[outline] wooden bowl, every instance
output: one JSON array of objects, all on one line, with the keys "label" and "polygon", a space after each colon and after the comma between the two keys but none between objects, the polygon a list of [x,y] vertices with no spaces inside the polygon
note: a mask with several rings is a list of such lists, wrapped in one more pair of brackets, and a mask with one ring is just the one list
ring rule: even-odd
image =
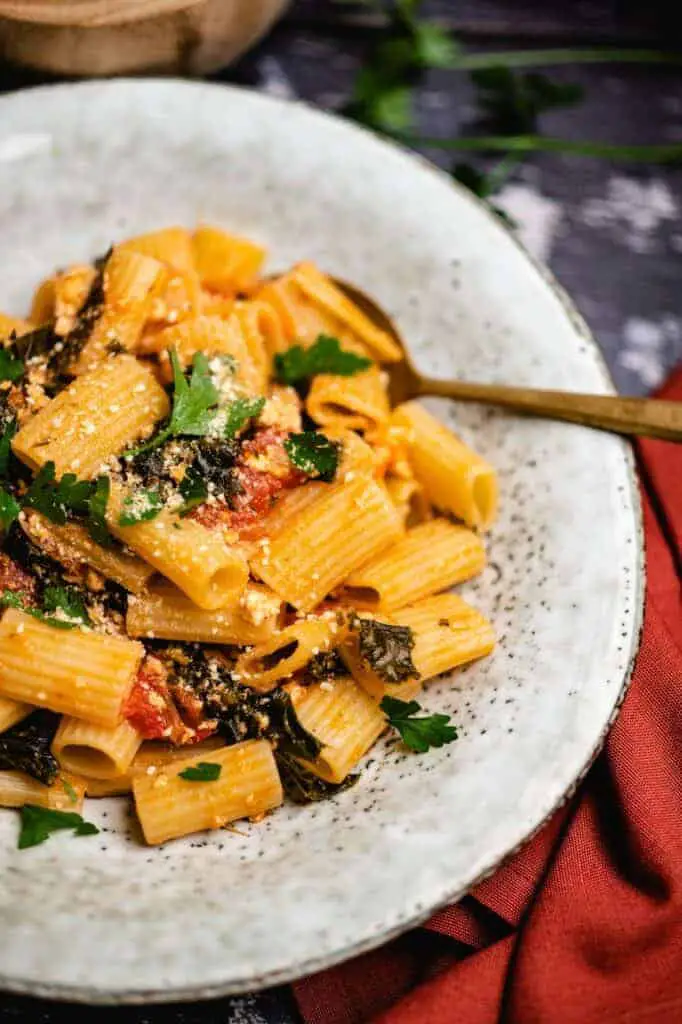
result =
[{"label": "wooden bowl", "polygon": [[287,5],[289,0],[0,0],[0,58],[48,72],[80,76],[125,74],[140,71],[169,73],[202,74],[224,66],[254,43],[270,26]]}]

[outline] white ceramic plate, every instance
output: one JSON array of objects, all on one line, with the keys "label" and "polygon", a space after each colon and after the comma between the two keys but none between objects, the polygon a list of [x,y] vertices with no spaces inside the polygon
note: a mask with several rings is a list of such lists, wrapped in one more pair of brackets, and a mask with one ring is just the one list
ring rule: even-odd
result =
[{"label": "white ceramic plate", "polygon": [[[623,694],[639,635],[643,580],[637,493],[628,448],[615,438],[577,428],[444,404],[433,406],[501,470],[502,515],[490,538],[490,567],[465,593],[493,617],[501,640],[494,657],[428,688],[428,708],[451,712],[462,733],[459,742],[422,756],[375,750],[360,785],[327,803],[309,808],[287,807],[241,835],[219,832],[151,850],[140,845],[122,800],[88,805],[88,815],[105,827],[99,838],[79,839],[60,834],[36,850],[16,851],[16,815],[0,811],[0,985],[19,991],[97,1002],[189,999],[248,989],[305,974],[376,945],[460,895],[528,837],[564,799],[597,751]],[[421,366],[444,375],[603,392],[611,387],[593,341],[567,300],[480,203],[432,168],[354,127],[303,107],[224,87],[166,81],[114,82],[36,89],[0,99],[0,222],[2,226],[1,309],[24,312],[35,281],[58,265],[97,255],[119,237],[171,223],[216,222],[268,244],[276,268],[306,256],[373,293],[397,319]]]}]

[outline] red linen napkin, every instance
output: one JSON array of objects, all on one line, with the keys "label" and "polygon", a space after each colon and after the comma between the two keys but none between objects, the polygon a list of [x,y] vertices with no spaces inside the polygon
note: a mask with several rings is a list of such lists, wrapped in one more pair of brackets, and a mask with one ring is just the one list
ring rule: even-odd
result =
[{"label": "red linen napkin", "polygon": [[[604,749],[575,796],[518,855],[456,905],[437,913],[426,925],[376,951],[296,983],[294,991],[306,1024],[360,1024],[372,1020],[387,1024],[655,1024],[682,1022],[682,608],[679,572],[682,555],[682,445],[646,439],[638,446],[647,551],[647,598],[642,643],[631,687]],[[661,391],[661,397],[682,400],[682,367]]]}]

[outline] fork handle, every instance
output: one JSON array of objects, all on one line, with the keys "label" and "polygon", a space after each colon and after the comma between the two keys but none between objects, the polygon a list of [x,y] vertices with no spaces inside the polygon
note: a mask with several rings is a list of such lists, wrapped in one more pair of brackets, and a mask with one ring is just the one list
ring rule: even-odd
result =
[{"label": "fork handle", "polygon": [[420,395],[442,396],[462,401],[473,401],[495,405],[519,412],[604,429],[620,434],[658,438],[674,441],[682,441],[682,403],[646,398],[595,395],[529,388],[421,378],[419,390]]}]

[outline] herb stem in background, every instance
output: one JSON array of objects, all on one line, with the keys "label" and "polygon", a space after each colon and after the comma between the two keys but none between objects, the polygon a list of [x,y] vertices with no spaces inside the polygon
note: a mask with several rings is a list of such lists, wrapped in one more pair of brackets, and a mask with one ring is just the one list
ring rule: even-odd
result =
[{"label": "herb stem in background", "polygon": [[498,191],[504,184],[510,175],[523,160],[523,154],[515,152],[508,153],[486,174],[487,190],[487,194],[491,195]]},{"label": "herb stem in background", "polygon": [[604,143],[597,141],[572,140],[534,135],[523,135],[444,138],[402,135],[401,141],[410,145],[445,150],[470,151],[503,151],[515,154],[545,152],[610,159],[664,164],[682,162],[682,143],[630,145]]},{"label": "herb stem in background", "polygon": [[682,64],[682,53],[669,52],[652,49],[619,49],[602,47],[604,48],[561,48],[466,54],[459,56],[453,66],[453,70],[472,71],[496,67],[523,68],[556,65],[601,63],[624,63],[667,64],[678,65]]}]

